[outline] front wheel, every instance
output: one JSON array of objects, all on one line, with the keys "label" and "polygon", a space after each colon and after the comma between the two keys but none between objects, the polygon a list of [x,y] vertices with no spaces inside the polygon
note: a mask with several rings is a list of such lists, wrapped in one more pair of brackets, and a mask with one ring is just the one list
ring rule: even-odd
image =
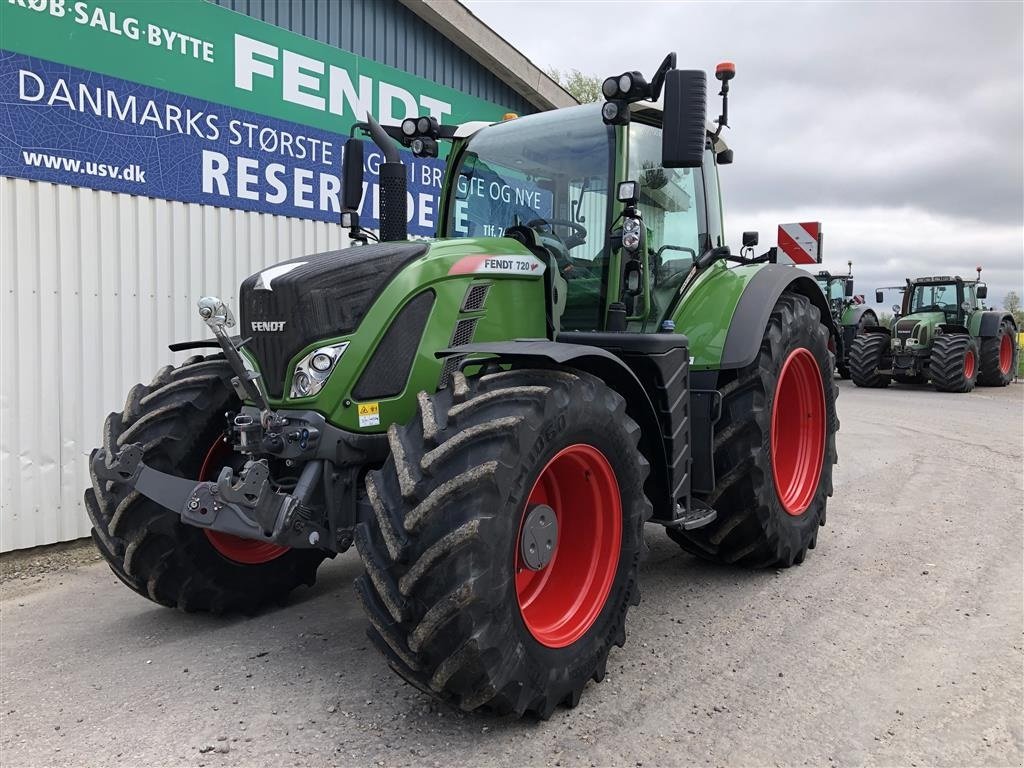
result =
[{"label": "front wheel", "polygon": [[[277,602],[301,584],[313,585],[317,568],[326,555],[320,550],[291,550],[268,543],[205,530],[182,523],[179,515],[119,483],[104,481],[94,476],[92,486],[84,494],[95,544],[115,575],[133,591],[159,604],[187,611],[251,613],[269,603]],[[216,478],[220,470],[236,455],[223,441],[225,411],[240,405],[229,383],[233,373],[223,356],[193,357],[177,368],[164,367],[149,385],[138,384],[129,392],[123,412],[109,414],[104,426],[103,447],[109,456],[130,442],[144,445],[143,461],[153,468],[185,478],[207,480]]]},{"label": "front wheel", "polygon": [[832,469],[837,460],[835,434],[839,427],[834,403],[837,393],[832,371],[834,358],[828,349],[829,335],[816,307],[803,295],[787,292],[778,299],[765,330],[758,358],[744,369],[722,373],[730,377],[721,387],[722,414],[715,428],[714,446],[715,490],[703,499],[719,512],[714,524],[690,531],[669,529],[669,535],[687,551],[707,559],[753,567],[773,566],[786,567],[803,562],[808,549],[815,546],[819,526],[824,525],[827,500],[832,493]]},{"label": "front wheel", "polygon": [[851,344],[849,356],[851,378],[856,386],[866,388],[887,388],[891,382],[891,375],[878,372],[882,366],[890,347],[890,338],[888,334],[876,332],[866,332],[856,337]]},{"label": "front wheel", "polygon": [[624,622],[627,609],[639,601],[638,570],[644,547],[643,526],[652,511],[642,489],[649,467],[637,449],[640,427],[626,415],[624,398],[590,375],[554,370],[512,370],[469,379],[457,373],[450,387],[433,396],[420,392],[418,416],[408,426],[389,428],[391,455],[382,469],[367,476],[366,491],[375,519],[357,527],[356,544],[366,570],[355,585],[370,622],[369,635],[399,674],[416,686],[468,710],[484,706],[501,713],[549,715],[559,703],[576,704],[588,679],[601,680],[610,648],[625,642]]},{"label": "front wheel", "polygon": [[978,374],[978,347],[974,338],[966,334],[958,333],[935,336],[930,353],[928,371],[929,378],[936,390],[942,392],[967,393],[974,389]]}]

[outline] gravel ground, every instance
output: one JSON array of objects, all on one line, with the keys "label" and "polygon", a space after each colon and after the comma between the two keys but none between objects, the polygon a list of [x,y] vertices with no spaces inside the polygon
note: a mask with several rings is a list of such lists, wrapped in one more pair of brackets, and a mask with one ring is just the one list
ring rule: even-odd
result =
[{"label": "gravel ground", "polygon": [[653,525],[647,530],[652,554],[643,570],[644,600],[629,616],[627,646],[612,653],[605,682],[589,686],[577,710],[558,710],[548,722],[519,721],[453,712],[399,681],[365,639],[363,618],[350,586],[361,567],[352,552],[325,566],[315,589],[302,591],[284,608],[249,619],[185,615],[155,606],[126,590],[89,549],[43,550],[0,560],[4,576],[0,592],[0,764],[5,766],[152,765],[623,765],[1021,765],[1024,760],[1022,670],[1024,663],[1024,483],[1024,384],[959,396],[907,390],[866,391],[841,383],[839,459],[828,524],[805,565],[785,571],[746,572],[706,565],[683,553]]}]

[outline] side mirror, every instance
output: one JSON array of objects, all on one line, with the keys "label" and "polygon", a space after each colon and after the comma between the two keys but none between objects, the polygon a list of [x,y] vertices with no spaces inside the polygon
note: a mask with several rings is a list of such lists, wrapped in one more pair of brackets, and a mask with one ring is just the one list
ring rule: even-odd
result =
[{"label": "side mirror", "polygon": [[846,279],[844,282],[844,296],[847,298],[852,298],[854,294],[854,284],[852,279]]},{"label": "side mirror", "polygon": [[753,247],[758,245],[759,239],[759,233],[756,231],[745,231],[742,236],[742,243],[743,247]]},{"label": "side mirror", "polygon": [[884,300],[884,295],[882,290],[876,290],[875,295],[875,303],[882,303]]},{"label": "side mirror", "polygon": [[666,73],[664,86],[662,166],[666,168],[699,168],[702,164],[706,140],[706,109],[707,89],[705,72],[698,70],[671,70]]},{"label": "side mirror", "polygon": [[345,144],[344,152],[341,206],[343,210],[358,211],[362,200],[363,167],[364,161],[364,142],[360,139],[354,137],[348,139]]},{"label": "side mirror", "polygon": [[978,284],[976,290],[976,294],[978,299],[987,299],[987,284]]}]

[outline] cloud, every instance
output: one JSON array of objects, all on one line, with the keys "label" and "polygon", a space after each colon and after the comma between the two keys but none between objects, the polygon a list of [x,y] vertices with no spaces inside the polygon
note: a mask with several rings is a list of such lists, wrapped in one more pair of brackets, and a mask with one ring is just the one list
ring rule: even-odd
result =
[{"label": "cloud", "polygon": [[[843,272],[847,258],[854,259],[859,293],[920,274],[951,273],[972,276],[975,264],[982,264],[995,302],[1009,290],[1023,291],[1024,251],[1024,5],[1017,3],[782,3],[542,2],[465,0],[470,9],[542,67],[575,68],[601,77],[633,69],[652,73],[668,50],[678,51],[680,67],[712,70],[717,60],[735,60],[738,73],[731,89],[729,143],[736,151],[736,164],[722,170],[727,229],[734,244],[743,229],[760,229],[762,244],[771,245],[778,222],[822,220],[826,260]],[[718,98],[710,98],[709,115],[718,115]]]}]

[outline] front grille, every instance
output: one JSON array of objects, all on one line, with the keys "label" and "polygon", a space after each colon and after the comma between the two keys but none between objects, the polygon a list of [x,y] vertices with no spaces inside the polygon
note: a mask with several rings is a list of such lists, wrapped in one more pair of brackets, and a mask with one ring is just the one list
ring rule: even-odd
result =
[{"label": "front grille", "polygon": [[428,290],[421,293],[407,303],[391,323],[377,347],[353,390],[353,397],[358,400],[367,400],[397,396],[405,388],[435,297],[434,291]]},{"label": "front grille", "polygon": [[264,384],[271,397],[281,397],[289,360],[312,342],[349,333],[356,329],[384,287],[404,266],[427,252],[427,244],[410,242],[389,242],[300,257],[263,270],[245,279],[240,290],[241,336],[251,338],[248,348],[258,361]]}]

